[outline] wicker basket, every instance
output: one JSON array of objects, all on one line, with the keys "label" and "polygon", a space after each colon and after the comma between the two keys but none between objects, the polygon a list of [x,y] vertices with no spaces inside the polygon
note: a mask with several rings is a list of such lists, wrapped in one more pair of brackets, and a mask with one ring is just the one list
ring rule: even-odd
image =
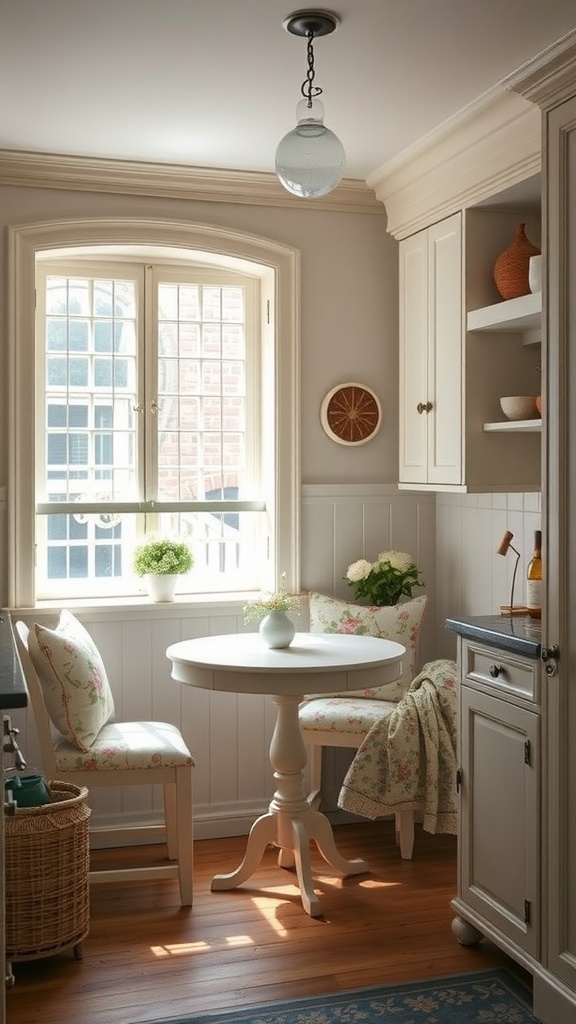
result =
[{"label": "wicker basket", "polygon": [[43,958],[72,948],[77,957],[81,957],[81,943],[89,931],[89,844],[88,825],[91,812],[85,801],[89,790],[59,781],[53,781],[48,784],[51,802],[42,806],[16,809],[14,813],[5,815],[6,924],[6,958],[13,961]]}]

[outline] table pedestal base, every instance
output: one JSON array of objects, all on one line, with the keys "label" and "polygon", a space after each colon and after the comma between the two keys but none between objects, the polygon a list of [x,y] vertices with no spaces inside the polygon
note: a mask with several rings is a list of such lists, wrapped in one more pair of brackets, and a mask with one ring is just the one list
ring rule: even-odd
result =
[{"label": "table pedestal base", "polygon": [[365,873],[369,870],[367,863],[360,859],[348,860],[341,856],[336,847],[331,825],[325,815],[311,808],[305,795],[303,770],[306,764],[306,751],[299,724],[298,711],[302,696],[282,695],[273,698],[277,708],[277,719],[270,749],[270,758],[278,788],[267,812],[256,820],[249,834],[245,856],[237,869],[231,873],[214,875],[211,886],[213,891],[228,890],[241,884],[256,871],[269,844],[280,848],[278,863],[283,868],[295,868],[305,911],[313,918],[322,914],[320,902],[314,892],[310,861],[310,841],[314,841],[324,859],[334,868],[346,875]]}]

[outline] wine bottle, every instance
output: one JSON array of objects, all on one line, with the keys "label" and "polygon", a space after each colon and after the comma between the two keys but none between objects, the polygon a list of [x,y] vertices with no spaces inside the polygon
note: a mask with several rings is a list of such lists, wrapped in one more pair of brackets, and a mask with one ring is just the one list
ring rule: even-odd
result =
[{"label": "wine bottle", "polygon": [[527,594],[526,603],[529,616],[537,619],[541,619],[542,595],[542,568],[541,545],[541,531],[537,529],[534,533],[534,548],[532,556],[527,569]]}]

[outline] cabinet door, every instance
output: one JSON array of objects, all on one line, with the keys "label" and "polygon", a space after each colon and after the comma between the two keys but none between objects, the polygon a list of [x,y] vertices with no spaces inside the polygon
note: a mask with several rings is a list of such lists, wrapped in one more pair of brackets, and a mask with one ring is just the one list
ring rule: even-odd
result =
[{"label": "cabinet door", "polygon": [[399,483],[426,483],[428,479],[427,416],[426,412],[418,413],[418,406],[426,403],[428,399],[428,231],[424,230],[400,243],[399,252],[400,305],[399,312],[399,329],[400,333],[399,356],[400,411],[399,434]]},{"label": "cabinet door", "polygon": [[400,427],[399,480],[401,484],[422,484],[457,485],[462,482],[461,456],[462,448],[462,242],[461,214],[455,215],[401,242],[399,275],[400,279]]},{"label": "cabinet door", "polygon": [[533,956],[538,956],[540,944],[539,867],[539,715],[468,686],[461,686],[461,732],[462,786],[461,791],[459,893],[461,902],[518,947]]},{"label": "cabinet door", "polygon": [[549,970],[572,991],[572,1001],[561,1010],[552,983],[535,982],[535,1005],[540,1020],[562,1024],[576,1019],[576,592],[576,382],[574,357],[576,344],[576,96],[551,110],[546,116],[547,224],[546,250],[548,291],[546,330],[547,335],[545,409],[545,436],[544,573],[545,577],[544,640],[546,646],[560,645],[557,669],[546,681],[547,721],[547,784],[545,794],[548,828],[545,869],[547,900],[547,939],[546,960]]},{"label": "cabinet door", "polygon": [[461,214],[456,214],[430,228],[428,232],[429,276],[428,301],[429,341],[428,354],[428,399],[433,406],[426,418],[428,426],[428,482],[434,484],[463,484],[462,471],[463,393],[462,389],[463,369],[462,272],[462,239]]}]

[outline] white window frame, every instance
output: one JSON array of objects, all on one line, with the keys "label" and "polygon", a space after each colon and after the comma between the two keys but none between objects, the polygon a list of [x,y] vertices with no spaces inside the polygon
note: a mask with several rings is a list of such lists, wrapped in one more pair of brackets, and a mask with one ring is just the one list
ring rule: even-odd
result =
[{"label": "white window frame", "polygon": [[261,590],[276,588],[282,573],[286,573],[286,586],[293,592],[299,592],[300,489],[298,312],[299,308],[299,255],[296,249],[250,235],[211,226],[160,220],[99,219],[41,223],[9,228],[9,486],[8,501],[9,543],[8,547],[9,603],[14,608],[32,607],[37,603],[34,590],[35,496],[34,398],[35,324],[35,261],[49,255],[65,259],[69,256],[91,257],[100,254],[156,259],[198,261],[259,275],[262,300],[261,329],[263,350],[261,408],[267,512],[271,521],[269,558],[262,568]]}]

